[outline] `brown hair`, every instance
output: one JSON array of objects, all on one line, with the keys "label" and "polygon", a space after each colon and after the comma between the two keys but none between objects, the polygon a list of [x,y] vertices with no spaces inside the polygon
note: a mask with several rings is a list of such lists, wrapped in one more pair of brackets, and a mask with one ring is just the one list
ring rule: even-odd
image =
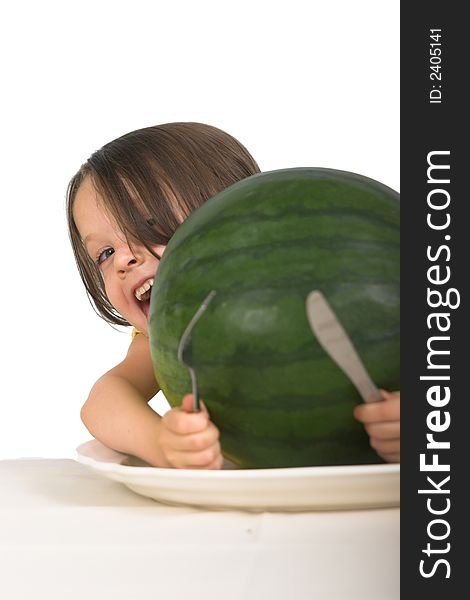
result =
[{"label": "brown hair", "polygon": [[92,154],[70,181],[67,192],[67,215],[69,234],[78,268],[89,298],[97,313],[109,323],[120,325],[129,324],[111,305],[106,295],[100,271],[86,251],[73,218],[73,205],[77,192],[85,178],[90,178],[106,209],[116,221],[132,247],[132,240],[137,240],[153,253],[151,247],[155,245],[166,245],[181,222],[209,198],[234,183],[260,171],[256,162],[243,145],[230,135],[215,127],[198,123],[182,122],[165,124],[141,129],[129,133],[110,142]]}]

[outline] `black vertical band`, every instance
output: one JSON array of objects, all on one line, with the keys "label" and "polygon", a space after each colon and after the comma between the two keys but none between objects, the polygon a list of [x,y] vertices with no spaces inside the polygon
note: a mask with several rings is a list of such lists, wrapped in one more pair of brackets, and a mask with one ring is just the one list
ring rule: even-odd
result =
[{"label": "black vertical band", "polygon": [[470,452],[469,406],[470,396],[466,384],[470,370],[470,319],[468,312],[470,254],[467,248],[470,239],[469,194],[465,180],[470,156],[464,140],[468,136],[470,119],[463,107],[468,71],[468,27],[458,3],[431,1],[419,4],[401,2],[401,246],[402,264],[401,287],[402,366],[401,553],[401,598],[457,598],[457,588],[464,590],[467,576],[465,535],[470,509],[469,494],[464,492]]}]

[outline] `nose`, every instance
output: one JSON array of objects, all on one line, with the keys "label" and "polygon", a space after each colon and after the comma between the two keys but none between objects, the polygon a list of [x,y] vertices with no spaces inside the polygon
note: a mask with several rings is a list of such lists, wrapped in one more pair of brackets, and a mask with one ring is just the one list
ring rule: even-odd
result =
[{"label": "nose", "polygon": [[131,269],[142,262],[142,255],[138,248],[134,247],[131,249],[127,244],[123,244],[116,248],[115,249],[114,258],[114,262],[115,268],[119,275],[123,276]]}]

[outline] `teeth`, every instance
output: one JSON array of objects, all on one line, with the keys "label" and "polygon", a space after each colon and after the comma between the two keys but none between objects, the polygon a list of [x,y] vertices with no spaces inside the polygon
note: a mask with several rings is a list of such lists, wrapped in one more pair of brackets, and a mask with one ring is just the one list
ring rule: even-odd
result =
[{"label": "teeth", "polygon": [[135,297],[140,301],[144,301],[149,299],[150,295],[149,291],[153,285],[154,283],[154,278],[150,278],[141,286],[137,289],[135,291]]}]

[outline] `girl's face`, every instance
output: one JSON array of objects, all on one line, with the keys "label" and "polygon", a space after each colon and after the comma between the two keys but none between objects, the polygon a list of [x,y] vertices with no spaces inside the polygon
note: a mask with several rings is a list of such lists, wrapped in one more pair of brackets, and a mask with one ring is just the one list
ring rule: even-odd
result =
[{"label": "girl's face", "polygon": [[[160,261],[143,246],[137,243],[133,244],[131,250],[122,231],[102,207],[102,202],[90,179],[86,177],[76,194],[73,209],[74,221],[89,255],[101,271],[104,281],[106,294],[113,307],[131,324],[142,333],[148,336],[148,326],[150,291]],[[160,257],[163,253],[166,246],[158,245],[152,248]]]}]

